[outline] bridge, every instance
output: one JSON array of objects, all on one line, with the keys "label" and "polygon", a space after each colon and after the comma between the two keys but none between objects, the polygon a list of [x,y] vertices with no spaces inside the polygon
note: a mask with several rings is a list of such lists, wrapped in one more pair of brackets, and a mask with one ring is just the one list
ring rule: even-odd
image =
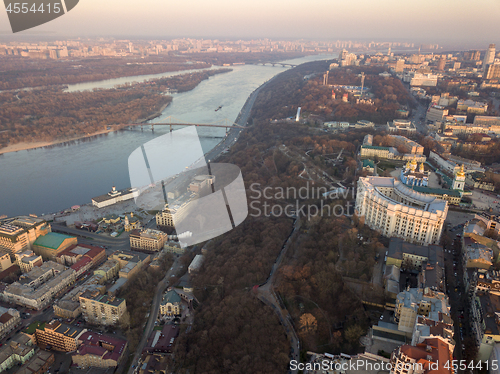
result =
[{"label": "bridge", "polygon": [[[234,128],[244,129],[245,127],[237,124],[233,122],[229,123],[227,118],[223,120],[216,122],[208,124],[200,123],[192,123],[184,122],[171,116],[165,118],[170,122],[154,123],[140,123],[120,124],[114,125],[120,128],[136,128],[140,126],[141,130],[143,130],[144,126],[150,126],[153,132],[155,126],[170,126],[170,132],[172,132],[174,126],[192,126],[201,127],[222,128],[226,128],[226,134],[228,133],[229,129]],[[208,136],[208,137],[219,138],[218,136]],[[207,137],[202,135],[200,137]]]},{"label": "bridge", "polygon": [[291,68],[298,66],[295,64],[288,63],[274,62],[256,62],[255,65],[263,65],[261,66],[272,65],[274,68],[274,66],[279,65],[283,67],[290,66],[288,67],[293,67]]}]

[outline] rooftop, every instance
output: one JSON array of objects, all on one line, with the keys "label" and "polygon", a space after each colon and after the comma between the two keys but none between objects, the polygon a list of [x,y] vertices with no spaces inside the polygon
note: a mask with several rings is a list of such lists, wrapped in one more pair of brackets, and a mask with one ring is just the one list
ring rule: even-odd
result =
[{"label": "rooftop", "polygon": [[118,361],[124,352],[127,346],[127,341],[122,339],[116,338],[115,337],[87,331],[82,334],[79,339],[82,343],[74,355],[87,355],[85,354],[97,355],[104,359],[108,359]]},{"label": "rooftop", "polygon": [[98,202],[102,202],[116,198],[118,196],[125,196],[134,192],[132,188],[125,188],[127,189],[120,190],[113,193],[110,192],[110,193],[92,198],[93,201]]},{"label": "rooftop", "polygon": [[114,306],[118,306],[125,302],[125,300],[123,299],[108,295],[101,295],[96,292],[94,292],[87,290],[80,297],[96,301],[97,302]]},{"label": "rooftop", "polygon": [[437,188],[433,188],[422,186],[413,186],[412,189],[418,192],[420,192],[426,194],[439,195],[441,196],[446,195],[456,197],[461,197],[461,193],[457,190],[445,189]]},{"label": "rooftop", "polygon": [[429,264],[434,264],[438,263],[442,265],[444,264],[444,255],[442,246],[435,245],[423,246],[409,243],[400,238],[391,238],[389,243],[388,254],[387,256],[392,258],[399,259],[403,259],[403,254],[410,254],[425,257],[428,259]]},{"label": "rooftop", "polygon": [[[417,346],[404,345],[400,347],[401,352],[407,356],[415,359],[417,364],[420,364],[424,367],[426,374],[450,374],[454,371],[450,368],[447,369],[444,367],[445,363],[451,361],[450,345],[438,338],[430,338],[425,340],[420,344],[415,345]],[[433,369],[429,366],[431,362],[438,362],[440,366],[436,369]]]},{"label": "rooftop", "polygon": [[177,292],[173,289],[169,289],[164,295],[161,302],[161,305],[164,305],[168,303],[179,303],[181,302],[181,298]]},{"label": "rooftop", "polygon": [[58,233],[50,232],[45,235],[41,236],[38,237],[34,243],[34,245],[35,245],[51,249],[58,249],[66,239],[77,239],[74,237]]}]

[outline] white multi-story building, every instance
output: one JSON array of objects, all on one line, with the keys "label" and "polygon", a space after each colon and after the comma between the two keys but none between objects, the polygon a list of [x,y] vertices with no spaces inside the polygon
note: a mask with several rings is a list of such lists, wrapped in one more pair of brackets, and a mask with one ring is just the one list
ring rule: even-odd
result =
[{"label": "white multi-story building", "polygon": [[18,265],[23,273],[27,273],[32,270],[36,266],[41,266],[43,262],[42,256],[36,254],[29,250],[19,252],[14,255],[15,259],[15,263]]},{"label": "white multi-story building", "polygon": [[386,128],[388,132],[404,132],[408,133],[413,134],[417,131],[415,126],[410,120],[402,119],[396,119],[390,122],[387,122]]},{"label": "white multi-story building", "polygon": [[483,73],[486,73],[488,69],[488,65],[493,63],[495,59],[495,44],[490,44],[487,51],[486,51],[483,62]]},{"label": "white multi-story building", "polygon": [[395,148],[391,147],[386,147],[367,145],[362,145],[360,151],[360,156],[363,157],[377,157],[383,159],[393,159],[396,157],[397,151]]},{"label": "white multi-story building", "polygon": [[356,201],[356,214],[364,218],[365,222],[369,227],[378,231],[388,237],[398,237],[410,242],[423,245],[438,244],[447,214],[448,208],[448,203],[438,198],[414,191],[392,177],[359,177]]},{"label": "white multi-story building", "polygon": [[129,188],[122,190],[117,190],[115,186],[113,186],[111,191],[104,195],[99,196],[92,199],[92,204],[98,208],[100,208],[115,204],[119,202],[128,200],[138,196],[138,191],[133,188]]},{"label": "white multi-story building", "polygon": [[437,75],[429,74],[425,74],[415,73],[413,77],[411,78],[410,83],[411,86],[436,86],[438,78]]},{"label": "white multi-story building", "polygon": [[390,141],[392,142],[393,146],[398,147],[402,146],[406,148],[407,152],[406,153],[421,155],[422,155],[424,151],[424,147],[422,146],[418,143],[412,140],[405,137],[406,136],[394,135],[389,135]]},{"label": "white multi-story building", "polygon": [[0,248],[3,249],[13,255],[18,252],[26,250],[32,250],[32,246],[33,244],[39,236],[44,235],[51,231],[50,225],[45,220],[29,216],[20,216],[15,218],[11,218],[0,221]]}]

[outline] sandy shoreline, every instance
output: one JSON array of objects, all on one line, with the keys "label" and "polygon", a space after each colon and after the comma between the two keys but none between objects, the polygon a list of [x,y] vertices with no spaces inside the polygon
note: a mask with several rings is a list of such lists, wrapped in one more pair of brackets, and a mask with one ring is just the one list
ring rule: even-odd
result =
[{"label": "sandy shoreline", "polygon": [[57,140],[45,142],[41,142],[27,143],[23,142],[14,144],[0,149],[0,155],[2,154],[26,150],[39,148],[61,144],[63,143],[75,141],[100,135],[105,134],[116,131],[117,130],[104,130],[87,135],[65,139],[63,140]]}]

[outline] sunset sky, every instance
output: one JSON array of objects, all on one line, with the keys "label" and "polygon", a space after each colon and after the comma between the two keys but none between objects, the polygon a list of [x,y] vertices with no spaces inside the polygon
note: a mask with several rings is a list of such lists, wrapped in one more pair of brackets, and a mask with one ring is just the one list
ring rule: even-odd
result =
[{"label": "sunset sky", "polygon": [[[178,36],[213,38],[257,38],[262,37],[281,38],[342,39],[399,39],[442,43],[446,41],[484,44],[497,41],[499,37],[500,2],[496,0],[421,0],[417,1],[395,0],[216,0],[209,1],[195,0],[171,1],[153,0],[80,0],[79,4],[68,14],[44,25],[22,32],[33,35],[50,33],[58,37],[121,35],[169,38]],[[11,33],[5,11],[0,11],[0,31],[4,36]]]}]

